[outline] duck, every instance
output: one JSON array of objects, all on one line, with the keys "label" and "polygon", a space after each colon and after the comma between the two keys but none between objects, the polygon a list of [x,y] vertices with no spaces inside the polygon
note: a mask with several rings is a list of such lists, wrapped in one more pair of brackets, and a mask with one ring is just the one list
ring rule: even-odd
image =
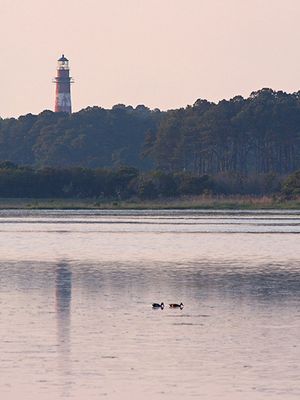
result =
[{"label": "duck", "polygon": [[184,306],[185,305],[181,302],[180,304],[174,303],[169,304],[169,307],[172,308],[178,308],[182,309]]},{"label": "duck", "polygon": [[164,303],[162,302],[161,304],[157,303],[154,303],[152,304],[152,308],[159,309],[157,308],[161,308],[163,311],[164,307]]}]

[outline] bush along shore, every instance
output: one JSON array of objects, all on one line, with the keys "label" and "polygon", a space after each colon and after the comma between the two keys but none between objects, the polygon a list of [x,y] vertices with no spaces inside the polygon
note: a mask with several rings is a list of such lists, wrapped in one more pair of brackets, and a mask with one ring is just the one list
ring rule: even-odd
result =
[{"label": "bush along shore", "polygon": [[300,192],[300,171],[285,177],[270,174],[251,176],[232,175],[198,176],[186,172],[174,173],[168,173],[163,171],[141,172],[132,167],[123,166],[116,169],[56,168],[49,168],[35,169],[28,167],[20,167],[9,162],[1,162],[0,167],[0,208],[7,208],[133,208],[139,209],[156,208],[164,208],[168,209],[181,208],[221,208],[225,209],[236,208],[298,208]]}]

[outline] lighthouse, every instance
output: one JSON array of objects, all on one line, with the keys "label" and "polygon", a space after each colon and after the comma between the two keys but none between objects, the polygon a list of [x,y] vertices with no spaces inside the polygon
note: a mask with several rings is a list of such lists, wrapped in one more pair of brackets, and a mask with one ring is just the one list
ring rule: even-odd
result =
[{"label": "lighthouse", "polygon": [[69,61],[63,54],[61,58],[58,59],[57,71],[57,75],[54,79],[54,83],[56,84],[55,110],[55,112],[63,112],[71,114],[72,110],[71,103],[71,83],[73,83],[72,79],[69,75],[70,71],[69,66]]}]

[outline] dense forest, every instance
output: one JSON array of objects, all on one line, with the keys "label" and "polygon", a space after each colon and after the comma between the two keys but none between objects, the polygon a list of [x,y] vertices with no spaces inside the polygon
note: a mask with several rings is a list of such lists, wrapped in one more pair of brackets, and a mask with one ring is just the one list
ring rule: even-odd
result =
[{"label": "dense forest", "polygon": [[189,173],[193,176],[200,176],[204,175],[234,178],[236,183],[264,176],[267,183],[273,177],[284,177],[300,168],[300,92],[289,94],[269,89],[263,89],[253,93],[247,98],[237,96],[230,100],[222,100],[217,104],[198,99],[193,106],[164,112],[157,109],[152,110],[142,105],[135,108],[119,104],[108,110],[97,107],[90,107],[70,115],[45,111],[38,115],[29,114],[18,118],[0,119],[0,159],[35,168],[51,167],[60,168],[80,167],[85,168],[117,168],[126,164],[142,171],[159,170],[167,174]]},{"label": "dense forest", "polygon": [[197,100],[193,107],[168,112],[162,120],[156,135],[147,134],[145,151],[154,161],[159,168],[168,171],[189,171],[195,174],[216,174],[223,173],[248,175],[269,173],[284,174],[294,171],[300,167],[300,93],[288,94],[267,89],[263,89],[257,92],[253,92],[248,99],[238,96],[228,101],[224,100],[216,104],[203,100]]},{"label": "dense forest", "polygon": [[132,165],[141,169],[148,169],[153,166],[150,159],[144,159],[140,157],[143,147],[146,133],[150,130],[156,132],[163,114],[158,110],[151,110],[141,104],[135,108],[119,104],[108,110],[97,107],[90,107],[70,115],[63,113],[56,113],[47,110],[38,115],[27,114],[18,118],[0,119],[0,160],[7,160],[17,164],[39,167],[45,166],[66,167],[76,166],[92,168],[103,167],[111,167],[121,165]]}]

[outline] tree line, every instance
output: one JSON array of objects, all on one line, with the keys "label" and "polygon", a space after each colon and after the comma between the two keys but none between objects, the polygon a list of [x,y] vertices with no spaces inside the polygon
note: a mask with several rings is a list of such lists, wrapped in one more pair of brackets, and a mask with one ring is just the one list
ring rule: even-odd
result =
[{"label": "tree line", "polygon": [[223,100],[216,104],[205,100],[198,99],[193,106],[164,112],[157,109],[151,110],[143,105],[133,107],[119,104],[108,110],[98,107],[89,107],[71,115],[46,111],[38,115],[29,114],[18,118],[0,119],[0,159],[36,168],[48,167],[61,168],[78,167],[94,169],[101,168],[117,168],[123,165],[129,165],[143,171],[159,170],[170,174],[189,173],[195,176],[207,175],[232,179],[236,181],[252,176],[284,176],[300,168],[300,92],[290,94],[269,89],[263,89],[253,93],[247,98],[237,96],[229,100]]},{"label": "tree line", "polygon": [[189,171],[195,174],[240,174],[244,175],[273,173],[278,174],[286,174],[300,168],[300,92],[288,94],[281,91],[277,92],[270,89],[263,89],[253,93],[246,99],[240,96],[235,97],[228,101],[224,100],[216,104],[200,99],[191,107],[168,112],[162,120],[157,133],[148,133],[144,149],[144,153],[155,160],[155,165],[159,168],[166,171]]},{"label": "tree line", "polygon": [[148,130],[156,131],[163,114],[160,110],[152,110],[142,105],[135,108],[119,104],[108,110],[98,107],[89,107],[71,115],[64,113],[56,113],[47,110],[37,115],[28,114],[18,118],[0,119],[0,160],[8,160],[17,164],[38,167],[71,167],[75,166],[91,168],[104,167],[115,167],[126,164],[132,165],[140,169],[149,169],[153,164],[150,159],[144,159],[140,157],[144,143],[145,136]]}]

